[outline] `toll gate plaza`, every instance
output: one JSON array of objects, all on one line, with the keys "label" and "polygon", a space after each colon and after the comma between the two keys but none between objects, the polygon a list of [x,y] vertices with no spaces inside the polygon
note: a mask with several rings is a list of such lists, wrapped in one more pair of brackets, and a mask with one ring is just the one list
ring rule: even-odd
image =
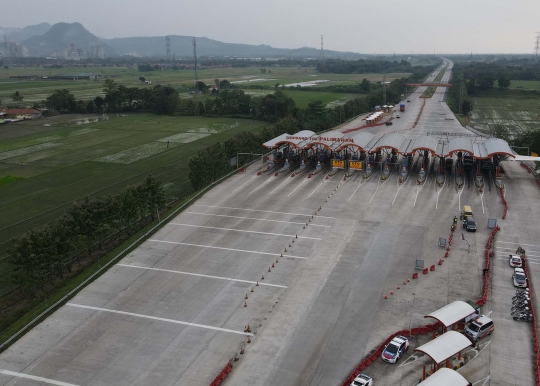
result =
[{"label": "toll gate plaza", "polygon": [[[329,132],[317,134],[309,131],[286,134],[264,144],[271,154],[268,161],[252,164],[194,199],[167,223],[0,355],[0,385],[235,385],[343,385],[357,368],[372,377],[375,385],[417,385],[426,371],[425,385],[534,385],[534,347],[530,323],[513,321],[510,311],[514,290],[508,256],[519,247],[526,249],[531,282],[538,281],[540,270],[540,187],[505,141],[484,137],[461,126],[444,103],[444,88],[437,88],[432,98],[420,98],[423,88],[419,87],[397,119],[395,109],[383,113],[377,123],[367,123],[365,114]],[[456,345],[446,342],[449,333],[459,334],[472,309],[456,301],[468,303],[477,312],[494,320],[494,333],[469,346],[461,337]],[[379,351],[397,331],[408,336],[410,347],[395,364],[383,362]],[[467,232],[459,219],[464,204],[472,207],[477,232]],[[487,244],[494,253],[486,272]],[[449,82],[451,62],[441,82]],[[495,220],[497,228],[488,228],[488,220]],[[485,293],[485,302],[476,302]]]}]

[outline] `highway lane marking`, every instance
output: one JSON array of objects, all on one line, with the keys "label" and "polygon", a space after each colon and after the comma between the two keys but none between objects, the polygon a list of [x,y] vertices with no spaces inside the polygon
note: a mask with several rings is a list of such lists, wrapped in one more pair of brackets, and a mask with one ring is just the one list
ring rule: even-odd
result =
[{"label": "highway lane marking", "polygon": [[275,176],[272,176],[268,178],[267,181],[264,182],[256,188],[249,193],[250,194],[251,194],[264,186],[275,178]]},{"label": "highway lane marking", "polygon": [[304,181],[301,182],[292,192],[288,194],[288,196],[292,195],[295,191],[308,181],[311,179],[305,178]]},{"label": "highway lane marking", "polygon": [[370,204],[371,202],[375,196],[380,186],[379,182],[377,185],[377,188],[371,198],[369,202]]},{"label": "highway lane marking", "polygon": [[[312,194],[316,192],[315,191],[319,189],[319,187],[320,187],[324,184],[326,180],[326,176],[328,176],[328,173],[323,179],[321,183],[308,195],[308,198],[311,197]],[[331,178],[333,177],[328,177]]]},{"label": "highway lane marking", "polygon": [[[236,279],[232,278],[215,276],[209,275],[199,274],[181,271],[171,270],[158,268],[138,266],[137,265],[121,264],[117,264],[117,266],[142,269],[156,271],[174,273],[200,277],[217,279],[238,282],[253,284],[257,283],[256,281],[252,281]],[[261,282],[258,284],[261,285],[282,288],[287,288],[287,286],[265,283]]]},{"label": "highway lane marking", "polygon": [[[527,259],[527,264],[531,264],[540,265],[540,262],[533,262],[528,260],[530,259]],[[496,259],[508,261],[508,258],[499,258],[501,257],[498,258]]]},{"label": "highway lane marking", "polygon": [[214,227],[199,225],[188,224],[171,222],[170,225],[184,226],[191,227],[200,228],[213,229],[238,232],[259,234],[276,236],[291,237],[295,238],[297,236],[297,238],[316,240],[323,240],[320,238],[311,237],[303,236],[299,236],[292,234],[293,235],[266,232],[254,231],[245,230],[241,230],[229,228]]},{"label": "highway lane marking", "polygon": [[171,319],[151,316],[149,315],[134,313],[109,309],[98,307],[88,306],[79,304],[71,303],[66,303],[67,306],[98,311],[102,312],[106,312],[148,319],[172,323],[213,330],[232,333],[240,335],[251,336],[255,335],[252,333],[246,333],[242,331],[238,330],[225,329],[218,327],[194,323]]},{"label": "highway lane marking", "polygon": [[[276,256],[282,256],[278,253],[270,253],[254,251],[237,249],[232,248],[220,247],[204,245],[195,244],[180,242],[166,241],[164,240],[150,239],[147,241],[155,242],[173,244],[180,245],[193,246],[197,247],[215,249],[239,252],[258,254]],[[283,255],[283,257],[289,257],[294,258],[303,259],[307,260],[307,257],[303,257],[288,255]]]},{"label": "highway lane marking", "polygon": [[444,187],[446,183],[446,175],[444,181],[444,182],[442,186],[438,190],[436,204],[436,209],[437,211],[438,207],[439,196]]},{"label": "highway lane marking", "polygon": [[[303,214],[295,213],[283,212],[273,211],[261,210],[251,209],[237,208],[231,207],[215,206],[196,204],[193,206],[198,206],[214,208],[228,209],[237,210],[251,211],[267,213],[279,214],[294,215],[301,216],[310,217],[313,215],[311,214]],[[336,219],[336,217],[332,217],[317,215],[318,218],[323,218]]]},{"label": "highway lane marking", "polygon": [[74,384],[58,381],[52,379],[35,376],[23,373],[0,369],[0,374],[1,374],[18,378],[34,380],[34,381],[41,382],[53,385],[62,386],[78,386]]},{"label": "highway lane marking", "polygon": [[519,245],[517,246],[522,245],[536,247],[540,248],[540,245],[535,245],[520,243],[512,242],[498,241],[497,239],[496,243],[512,244]]},{"label": "highway lane marking", "polygon": [[232,191],[233,193],[244,186],[245,185],[250,182],[257,177],[256,175],[254,176],[249,180],[244,183],[233,190]]},{"label": "highway lane marking", "polygon": [[352,194],[348,200],[349,201],[351,200],[359,188],[363,185],[362,181],[364,180],[362,178],[361,182],[359,182],[357,187]]},{"label": "highway lane marking", "polygon": [[[500,253],[510,254],[510,253],[506,251],[512,251],[512,254],[516,254],[516,250],[515,249],[507,248],[496,247],[496,252],[502,252]],[[526,257],[540,257],[540,255],[536,255],[532,253],[526,253]],[[530,251],[532,252],[536,252],[536,253],[540,252],[540,251]],[[507,250],[503,252],[502,250]],[[497,251],[498,250],[500,251]]]},{"label": "highway lane marking", "polygon": [[[276,222],[281,223],[285,223],[299,225],[304,225],[304,223],[288,221],[279,220],[265,219],[254,218],[238,216],[223,215],[217,214],[201,213],[188,211],[184,213],[203,215],[207,216],[226,217],[231,218],[244,219],[262,221]],[[329,228],[332,226],[313,224],[312,222],[311,226],[321,227],[325,227]]]},{"label": "highway lane marking", "polygon": [[269,194],[270,195],[280,188],[285,184],[292,180],[292,177],[289,176],[289,177],[285,179],[286,180],[279,185],[279,186],[272,190]]}]

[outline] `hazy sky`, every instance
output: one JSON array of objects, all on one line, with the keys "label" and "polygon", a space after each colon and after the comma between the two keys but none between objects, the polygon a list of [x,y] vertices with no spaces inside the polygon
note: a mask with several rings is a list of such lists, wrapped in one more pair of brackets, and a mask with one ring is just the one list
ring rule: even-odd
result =
[{"label": "hazy sky", "polygon": [[81,22],[91,33],[106,38],[119,37],[176,35],[203,36],[225,42],[268,45],[285,48],[295,48],[303,46],[320,47],[320,34],[324,35],[324,49],[368,53],[433,53],[434,48],[438,53],[502,53],[532,53],[536,32],[540,30],[540,0],[328,0],[91,0],[23,0],[19,6],[3,6],[0,23],[1,27],[18,27],[45,22]]}]

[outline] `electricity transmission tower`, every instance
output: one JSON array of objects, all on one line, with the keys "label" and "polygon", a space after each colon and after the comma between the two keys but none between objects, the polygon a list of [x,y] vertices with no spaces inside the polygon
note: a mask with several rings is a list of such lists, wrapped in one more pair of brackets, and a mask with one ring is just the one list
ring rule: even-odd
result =
[{"label": "electricity transmission tower", "polygon": [[197,38],[193,37],[193,49],[194,61],[195,79],[195,85],[194,90],[195,98],[198,92],[198,80],[197,63],[196,44],[196,39]]},{"label": "electricity transmission tower", "polygon": [[166,41],[166,56],[167,62],[170,62],[170,52],[171,54],[170,47],[170,36],[167,36],[165,37]]},{"label": "electricity transmission tower", "polygon": [[386,88],[386,75],[384,75],[383,80],[383,105],[387,105],[387,101]]},{"label": "electricity transmission tower", "polygon": [[464,80],[460,79],[459,90],[459,94],[458,109],[458,113],[461,114],[462,114],[463,98],[463,81]]},{"label": "electricity transmission tower", "polygon": [[538,59],[538,55],[540,51],[540,32],[537,32],[537,34],[534,48],[536,59]]},{"label": "electricity transmission tower", "polygon": [[320,55],[320,59],[322,60],[324,59],[324,55],[323,40],[323,35],[321,35],[321,44]]}]

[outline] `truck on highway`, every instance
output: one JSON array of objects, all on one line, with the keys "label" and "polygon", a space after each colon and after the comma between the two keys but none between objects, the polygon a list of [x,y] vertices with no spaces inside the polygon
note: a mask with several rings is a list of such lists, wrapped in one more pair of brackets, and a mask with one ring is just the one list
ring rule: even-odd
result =
[{"label": "truck on highway", "polygon": [[400,103],[399,108],[401,112],[405,111],[405,103],[401,102]]}]

